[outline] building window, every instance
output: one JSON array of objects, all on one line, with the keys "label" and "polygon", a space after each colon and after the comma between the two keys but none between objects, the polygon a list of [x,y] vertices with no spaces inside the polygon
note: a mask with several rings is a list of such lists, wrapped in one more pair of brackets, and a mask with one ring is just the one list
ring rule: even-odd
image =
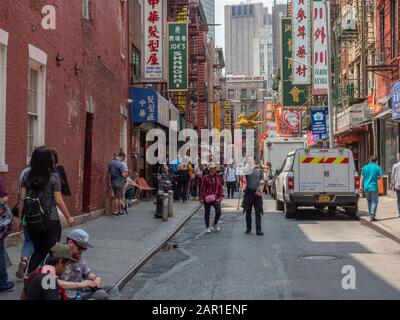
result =
[{"label": "building window", "polygon": [[236,16],[236,9],[237,7],[236,6],[232,6],[232,16]]},{"label": "building window", "polygon": [[396,0],[391,0],[390,3],[390,15],[391,37],[391,55],[392,59],[394,59],[396,55]]},{"label": "building window", "polygon": [[140,54],[138,50],[133,46],[132,47],[132,54],[131,69],[131,73],[132,79],[139,79],[140,77]]},{"label": "building window", "polygon": [[254,5],[250,5],[250,15],[254,15]]},{"label": "building window", "polygon": [[239,6],[237,8],[237,15],[240,16],[242,15],[242,8],[243,7]]},{"label": "building window", "polygon": [[384,8],[379,12],[380,20],[379,28],[380,38],[380,53],[384,53],[385,47],[385,12]]},{"label": "building window", "polygon": [[82,0],[82,16],[84,20],[90,21],[91,19],[91,0]]},{"label": "building window", "polygon": [[234,89],[229,89],[228,92],[228,99],[234,99]]},{"label": "building window", "polygon": [[125,54],[126,48],[126,41],[125,22],[125,2],[121,1],[120,4],[120,36],[121,38],[120,43],[121,49],[120,47],[121,54],[121,58],[124,59],[126,58],[126,52]]},{"label": "building window", "polygon": [[247,90],[245,89],[241,89],[241,94],[243,97],[247,95]]},{"label": "building window", "polygon": [[244,15],[248,15],[249,11],[248,13],[249,9],[249,7],[250,6],[246,5],[242,8],[244,8]]},{"label": "building window", "polygon": [[45,144],[45,123],[46,81],[46,72],[47,54],[31,45],[29,45],[29,58],[30,56],[28,72],[28,99],[27,122],[27,161],[29,161],[34,148]]},{"label": "building window", "polygon": [[8,172],[8,167],[5,162],[6,128],[6,99],[7,77],[7,53],[8,37],[8,33],[0,29],[0,172]]}]

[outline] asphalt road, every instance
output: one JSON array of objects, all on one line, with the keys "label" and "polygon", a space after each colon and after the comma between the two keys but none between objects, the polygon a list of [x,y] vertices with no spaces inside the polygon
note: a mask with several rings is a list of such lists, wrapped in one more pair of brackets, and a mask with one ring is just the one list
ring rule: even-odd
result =
[{"label": "asphalt road", "polygon": [[205,234],[204,217],[204,210],[200,210],[181,230],[171,242],[177,244],[177,248],[166,248],[154,255],[151,259],[127,285],[122,292],[123,298],[136,300],[147,299],[169,300],[174,299],[184,300],[191,299],[248,299],[252,300],[279,299],[400,299],[400,270],[399,265],[400,249],[398,244],[373,230],[344,215],[330,216],[311,209],[299,210],[299,218],[292,220],[286,220],[283,215],[275,210],[275,203],[271,200],[264,200],[265,214],[262,221],[264,236],[257,236],[254,231],[249,235],[244,234],[245,228],[244,214],[236,209],[237,200],[224,200],[220,233]]}]

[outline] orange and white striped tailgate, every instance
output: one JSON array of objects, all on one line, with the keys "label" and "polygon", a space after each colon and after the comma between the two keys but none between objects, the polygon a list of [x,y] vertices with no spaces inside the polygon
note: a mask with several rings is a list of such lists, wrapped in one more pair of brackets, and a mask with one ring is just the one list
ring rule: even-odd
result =
[{"label": "orange and white striped tailgate", "polygon": [[300,163],[303,164],[348,164],[349,162],[349,158],[337,157],[300,157]]}]

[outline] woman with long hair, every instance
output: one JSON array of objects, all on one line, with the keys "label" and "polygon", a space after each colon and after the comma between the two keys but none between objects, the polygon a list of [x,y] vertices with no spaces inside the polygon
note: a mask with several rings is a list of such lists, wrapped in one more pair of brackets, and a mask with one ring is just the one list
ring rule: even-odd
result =
[{"label": "woman with long hair", "polygon": [[19,221],[22,217],[25,200],[29,197],[33,197],[32,194],[40,194],[40,204],[44,213],[44,227],[39,229],[35,227],[27,221],[27,228],[29,235],[34,247],[34,251],[29,264],[28,274],[35,270],[42,262],[53,246],[59,241],[61,234],[61,226],[58,214],[57,207],[59,208],[71,227],[74,223],[74,218],[72,218],[63,200],[61,192],[61,184],[59,176],[56,172],[53,154],[50,148],[43,146],[37,148],[33,151],[30,163],[30,168],[27,169],[21,181],[21,192],[18,215]]}]

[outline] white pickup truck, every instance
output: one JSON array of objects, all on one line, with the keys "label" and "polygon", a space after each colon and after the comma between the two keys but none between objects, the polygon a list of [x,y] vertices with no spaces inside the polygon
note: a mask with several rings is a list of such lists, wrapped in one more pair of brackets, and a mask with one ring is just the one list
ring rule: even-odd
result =
[{"label": "white pickup truck", "polygon": [[358,210],[359,191],[360,183],[359,176],[356,170],[352,152],[348,149],[305,149],[304,148],[292,152],[288,154],[276,179],[276,209],[284,212],[287,219],[296,217],[298,207],[314,207],[321,210],[327,207],[330,212],[335,212],[336,208],[343,207],[348,215],[355,216]]}]

